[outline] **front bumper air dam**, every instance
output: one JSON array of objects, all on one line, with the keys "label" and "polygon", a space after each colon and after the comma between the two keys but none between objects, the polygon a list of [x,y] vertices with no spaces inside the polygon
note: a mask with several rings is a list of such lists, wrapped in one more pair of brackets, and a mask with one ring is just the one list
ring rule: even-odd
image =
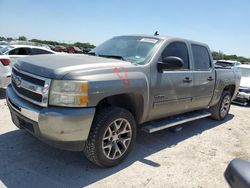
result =
[{"label": "front bumper air dam", "polygon": [[87,108],[74,108],[50,107],[44,108],[30,103],[16,95],[10,84],[6,90],[6,98],[8,106],[10,110],[13,122],[19,127],[24,128],[37,137],[43,141],[55,147],[67,150],[75,151],[79,151],[83,150],[84,145],[84,141],[88,139],[88,136],[94,116],[95,112],[95,107]]}]

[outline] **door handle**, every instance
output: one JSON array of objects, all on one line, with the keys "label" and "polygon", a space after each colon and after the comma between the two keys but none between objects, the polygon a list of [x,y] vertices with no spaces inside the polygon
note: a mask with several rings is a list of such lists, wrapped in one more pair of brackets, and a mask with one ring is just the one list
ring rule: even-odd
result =
[{"label": "door handle", "polygon": [[214,80],[212,76],[211,76],[206,79],[209,81],[213,81]]},{"label": "door handle", "polygon": [[183,82],[188,83],[192,82],[192,79],[188,77],[185,77],[183,80]]}]

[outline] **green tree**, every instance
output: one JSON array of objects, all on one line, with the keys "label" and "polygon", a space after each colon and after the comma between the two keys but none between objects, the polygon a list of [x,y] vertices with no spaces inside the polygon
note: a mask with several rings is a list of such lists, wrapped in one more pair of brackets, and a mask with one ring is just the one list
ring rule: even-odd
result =
[{"label": "green tree", "polygon": [[0,36],[0,40],[6,40],[6,38],[2,36]]},{"label": "green tree", "polygon": [[93,45],[89,43],[83,43],[77,42],[73,44],[75,46],[81,48],[92,48],[90,49],[95,48],[95,45]]},{"label": "green tree", "polygon": [[233,55],[229,55],[223,54],[223,53],[219,51],[219,52],[214,51],[213,53],[212,51],[213,59],[216,60],[223,60],[221,59],[234,61],[245,62],[250,62],[250,58],[248,58],[241,56]]},{"label": "green tree", "polygon": [[219,51],[220,52],[213,51],[215,52],[212,52],[213,59],[216,60],[220,60],[224,59],[224,54],[223,53]]}]

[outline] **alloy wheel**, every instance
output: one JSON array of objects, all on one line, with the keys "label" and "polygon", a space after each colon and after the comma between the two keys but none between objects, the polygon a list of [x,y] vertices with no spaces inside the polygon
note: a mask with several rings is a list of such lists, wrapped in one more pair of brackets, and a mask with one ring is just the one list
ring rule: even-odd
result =
[{"label": "alloy wheel", "polygon": [[225,117],[226,116],[228,112],[230,107],[230,101],[231,103],[230,99],[231,100],[230,96],[226,95],[228,96],[225,96],[222,102],[221,108],[220,111],[221,117]]},{"label": "alloy wheel", "polygon": [[113,121],[107,128],[104,134],[102,142],[102,147],[104,155],[109,159],[115,160],[116,159],[120,158],[127,150],[131,142],[132,136],[132,129],[130,123],[125,119],[121,118]]}]

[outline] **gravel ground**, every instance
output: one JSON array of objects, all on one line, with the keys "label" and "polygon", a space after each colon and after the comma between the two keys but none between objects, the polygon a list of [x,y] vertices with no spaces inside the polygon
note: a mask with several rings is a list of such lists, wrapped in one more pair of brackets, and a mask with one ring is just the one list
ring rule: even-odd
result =
[{"label": "gravel ground", "polygon": [[65,187],[158,187],[217,187],[222,188],[228,186],[223,176],[224,171],[227,165],[233,158],[237,157],[250,160],[250,148],[249,144],[250,138],[250,108],[237,106],[232,106],[228,118],[222,122],[215,121],[208,118],[185,124],[183,130],[176,133],[171,133],[167,129],[150,135],[139,131],[135,149],[124,163],[116,167],[108,169],[100,169],[88,161],[81,153],[64,151],[53,148],[41,142],[23,130],[18,130],[11,121],[10,115],[6,105],[5,99],[4,90],[0,90],[0,187]]}]

